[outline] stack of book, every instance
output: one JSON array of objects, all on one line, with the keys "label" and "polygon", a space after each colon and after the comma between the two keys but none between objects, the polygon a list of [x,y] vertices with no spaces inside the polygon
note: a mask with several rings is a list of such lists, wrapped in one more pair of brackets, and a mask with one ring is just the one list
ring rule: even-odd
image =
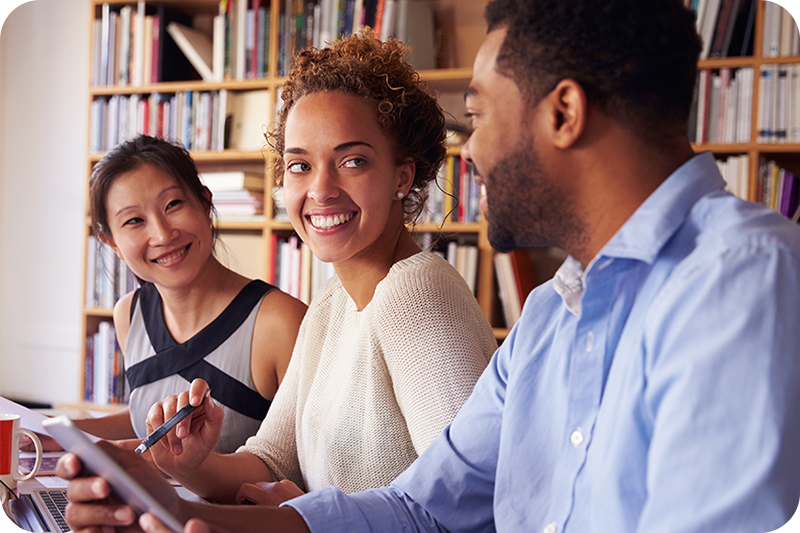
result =
[{"label": "stack of book", "polygon": [[272,262],[269,266],[267,281],[289,294],[308,304],[316,297],[324,283],[336,273],[332,264],[320,261],[311,251],[309,247],[296,236],[283,236],[272,234],[271,253]]},{"label": "stack of book", "polygon": [[84,388],[83,395],[85,401],[101,404],[128,403],[129,391],[124,375],[124,367],[123,360],[119,345],[116,339],[114,326],[109,322],[103,321],[98,324],[98,331],[86,338],[86,345],[84,371]]},{"label": "stack of book", "polygon": [[263,202],[264,180],[263,174],[258,174],[242,171],[225,171],[223,172],[208,172],[200,174],[201,181],[212,191],[212,203],[221,219],[235,219],[259,217],[263,216]]},{"label": "stack of book", "polygon": [[762,65],[761,70],[758,104],[758,142],[767,143],[795,143],[800,142],[800,65]]},{"label": "stack of book", "polygon": [[723,178],[726,180],[726,190],[738,197],[745,200],[749,200],[749,157],[746,153],[742,155],[731,156],[723,160],[718,158],[717,163]]},{"label": "stack of book", "polygon": [[800,34],[796,23],[788,11],[774,2],[765,2],[764,14],[763,57],[772,57],[796,55],[800,54]]},{"label": "stack of book", "polygon": [[480,221],[479,201],[480,197],[480,190],[474,180],[474,167],[458,155],[451,155],[446,158],[445,163],[440,170],[436,182],[431,184],[429,188],[429,197],[422,220],[423,222],[442,223],[443,221],[468,223]]},{"label": "stack of book", "polygon": [[699,72],[693,105],[689,119],[689,141],[700,143],[750,143],[752,112],[753,68],[741,68],[734,71],[726,67],[715,72],[710,69],[703,69]]},{"label": "stack of book", "polygon": [[800,211],[798,204],[800,189],[800,177],[782,167],[772,160],[759,159],[759,165],[755,201],[771,207],[785,216],[797,221],[800,216]]},{"label": "stack of book", "polygon": [[138,287],[138,282],[129,267],[121,261],[110,247],[102,243],[95,236],[89,236],[87,243],[86,298],[86,307],[95,307],[111,309],[119,298]]},{"label": "stack of book", "polygon": [[684,5],[695,10],[696,14],[696,26],[703,43],[700,59],[715,57],[746,56],[752,54],[753,44],[754,24],[757,0],[684,0]]}]

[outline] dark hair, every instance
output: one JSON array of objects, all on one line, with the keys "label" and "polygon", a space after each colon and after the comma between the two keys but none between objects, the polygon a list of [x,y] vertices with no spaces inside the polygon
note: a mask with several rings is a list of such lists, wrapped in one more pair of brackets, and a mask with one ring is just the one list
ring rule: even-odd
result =
[{"label": "dark hair", "polygon": [[573,79],[584,88],[588,101],[638,134],[651,141],[685,131],[691,105],[701,42],[695,28],[694,13],[679,0],[494,0],[487,5],[485,14],[489,31],[506,27],[508,32],[497,57],[497,71],[517,84],[529,104],[535,105],[563,79]]},{"label": "dark hair", "polygon": [[362,96],[374,102],[378,123],[394,145],[397,165],[410,157],[415,163],[415,177],[410,192],[403,200],[404,217],[407,223],[415,221],[423,211],[428,194],[427,185],[435,179],[446,154],[445,145],[445,120],[443,112],[435,98],[406,59],[406,50],[401,42],[391,39],[385,42],[380,41],[368,27],[363,34],[344,38],[334,43],[331,48],[302,50],[296,57],[294,66],[282,88],[281,96],[283,105],[278,114],[277,126],[270,132],[270,143],[278,155],[275,165],[276,183],[281,184],[283,176],[283,151],[285,147],[285,129],[288,113],[303,96],[322,91],[333,91]]},{"label": "dark hair", "polygon": [[[173,177],[186,196],[213,217],[216,212],[211,201],[205,194],[205,187],[200,180],[195,163],[186,149],[163,139],[144,135],[140,135],[116,146],[105,154],[93,168],[89,184],[89,200],[92,231],[100,237],[111,236],[106,203],[109,190],[117,177],[134,170],[145,164],[150,164]],[[216,243],[218,236],[218,229],[212,227],[212,243]]]}]

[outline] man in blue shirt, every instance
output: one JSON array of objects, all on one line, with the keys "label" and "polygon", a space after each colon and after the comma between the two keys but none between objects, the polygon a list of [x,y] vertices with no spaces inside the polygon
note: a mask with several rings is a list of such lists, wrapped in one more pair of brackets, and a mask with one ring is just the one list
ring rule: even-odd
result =
[{"label": "man in blue shirt", "polygon": [[[201,517],[186,524],[186,532],[208,531],[207,522],[228,531],[355,531],[660,532],[765,532],[781,527],[794,512],[800,498],[800,374],[800,228],[768,209],[727,194],[711,153],[695,155],[685,135],[700,45],[691,13],[676,0],[494,0],[487,8],[489,32],[478,54],[466,101],[474,131],[461,154],[474,164],[487,193],[481,204],[488,219],[491,244],[499,250],[536,245],[559,246],[571,254],[552,280],[533,291],[520,318],[455,420],[391,487],[347,495],[331,487],[289,501],[281,507],[224,508],[182,503],[151,474],[136,473],[180,518]],[[131,523],[133,516],[126,507],[93,505],[88,501],[108,494],[102,482],[78,479],[70,487],[72,525]],[[63,476],[75,476],[78,462],[73,458],[59,465]],[[114,453],[128,468],[142,470],[136,458]],[[151,516],[141,519],[146,531],[163,531]]]}]

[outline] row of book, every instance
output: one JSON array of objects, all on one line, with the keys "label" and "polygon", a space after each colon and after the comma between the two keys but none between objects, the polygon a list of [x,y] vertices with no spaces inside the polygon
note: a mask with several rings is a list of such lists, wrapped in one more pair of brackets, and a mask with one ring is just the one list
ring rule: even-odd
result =
[{"label": "row of book", "polygon": [[220,151],[224,149],[248,150],[252,151],[259,150],[265,145],[263,130],[269,119],[269,95],[267,90],[234,92],[223,89],[216,91],[182,91],[174,93],[130,94],[120,94],[98,97],[93,100],[90,111],[90,151],[103,152],[139,134],[145,134],[161,137],[181,144],[192,151]]},{"label": "row of book", "polygon": [[762,53],[764,57],[773,57],[795,55],[800,54],[800,35],[797,24],[788,11],[778,4],[771,1],[765,1],[763,45]]},{"label": "row of book", "polygon": [[436,182],[429,185],[429,197],[421,222],[441,223],[444,221],[465,223],[476,222],[480,219],[479,203],[480,195],[480,190],[474,179],[474,167],[458,155],[450,155],[445,158],[445,163],[440,169]]},{"label": "row of book", "polygon": [[296,236],[281,236],[273,233],[271,244],[271,258],[267,277],[267,281],[283,291],[308,304],[318,295],[321,288],[327,280],[335,274],[332,264],[320,261],[311,251],[309,247]]},{"label": "row of book", "polygon": [[758,142],[767,143],[795,143],[800,142],[800,65],[762,65],[759,81],[758,118]]},{"label": "row of book", "polygon": [[771,207],[785,216],[797,221],[800,216],[800,209],[798,205],[800,197],[800,176],[787,170],[774,161],[761,158],[759,162],[755,201]]},{"label": "row of book", "polygon": [[726,190],[738,197],[745,200],[749,200],[749,156],[745,154],[726,157],[725,159],[717,159],[717,164],[721,174],[726,183]]},{"label": "row of book", "polygon": [[198,77],[194,68],[167,30],[169,24],[179,24],[185,27],[191,25],[191,17],[162,4],[145,4],[144,0],[139,0],[135,4],[113,7],[105,2],[101,7],[101,16],[93,22],[91,68],[93,85],[98,86],[139,86],[160,82],[190,80]]},{"label": "row of book", "polygon": [[689,140],[698,143],[745,143],[750,141],[751,134],[752,114],[753,69],[748,67],[735,70],[726,67],[715,71],[703,68],[698,75],[694,100],[689,119]]},{"label": "row of book", "polygon": [[115,333],[115,329],[109,321],[101,321],[98,326],[98,331],[91,335],[87,336],[84,363],[84,387],[83,396],[84,401],[100,404],[115,404],[128,402],[130,392],[124,374],[124,364],[122,354]]},{"label": "row of book", "polygon": [[752,55],[753,49],[754,24],[757,0],[684,0],[684,5],[694,10],[696,14],[696,29],[702,39],[703,45],[700,58],[741,56]]},{"label": "row of book", "polygon": [[127,264],[120,260],[111,248],[102,243],[94,236],[90,236],[87,240],[86,294],[85,299],[87,307],[112,308],[118,299],[138,286],[138,282]]}]

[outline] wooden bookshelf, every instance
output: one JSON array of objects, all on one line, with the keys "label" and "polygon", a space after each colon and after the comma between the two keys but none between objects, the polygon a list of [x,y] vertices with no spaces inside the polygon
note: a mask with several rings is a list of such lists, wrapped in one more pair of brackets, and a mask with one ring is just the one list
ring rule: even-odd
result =
[{"label": "wooden bookshelf", "polygon": [[[790,55],[768,56],[764,49],[764,40],[766,20],[766,0],[757,0],[753,33],[753,55],[745,56],[704,59],[698,62],[698,71],[703,69],[718,70],[724,68],[734,69],[753,68],[753,75],[750,141],[742,143],[692,143],[696,152],[710,151],[718,156],[747,155],[749,168],[748,177],[748,199],[755,202],[758,183],[759,162],[760,158],[776,159],[784,166],[796,173],[800,173],[800,143],[783,143],[759,142],[759,100],[761,96],[760,73],[762,67],[766,65],[800,65],[800,55]],[[800,85],[794,89],[800,92]]]},{"label": "wooden bookshelf", "polygon": [[[262,150],[190,151],[201,172],[217,170],[256,170],[265,173],[264,216],[238,220],[221,220],[217,222],[223,241],[234,237],[249,244],[229,252],[236,256],[249,254],[257,258],[255,271],[241,272],[246,275],[266,279],[270,271],[272,234],[289,236],[294,232],[289,222],[273,219],[273,201],[270,193],[275,182],[271,173],[271,155],[266,148]],[[457,93],[459,101],[472,75],[472,61],[485,32],[483,11],[487,0],[411,0],[429,5],[434,13],[437,30],[449,48],[459,52],[445,58],[436,58],[441,68],[420,70],[420,77],[438,93]],[[90,110],[94,100],[121,95],[146,97],[152,94],[170,94],[189,91],[207,92],[225,90],[232,92],[266,90],[269,94],[271,109],[278,100],[278,90],[284,80],[277,72],[279,14],[286,4],[287,0],[261,0],[262,5],[268,5],[271,9],[268,71],[263,78],[235,79],[228,77],[223,82],[205,82],[197,80],[174,81],[158,83],[99,85],[92,85],[91,72],[87,92]],[[466,238],[477,243],[479,260],[475,295],[484,313],[491,319],[493,307],[497,298],[493,270],[493,252],[488,242],[486,222],[466,223],[446,222],[442,224],[423,223],[413,226],[414,232],[440,234],[447,238]],[[82,306],[80,392],[84,391],[86,337],[96,333],[101,322],[112,322],[112,308],[89,306],[84,302]],[[146,0],[146,9],[161,4],[191,16],[208,19],[218,13],[219,0]],[[89,0],[90,25],[102,17],[104,3],[110,10],[118,12],[123,6],[130,6],[135,14],[139,4],[136,0],[120,1]],[[90,137],[87,141],[87,158],[91,169],[105,152],[92,150],[92,120],[89,116]],[[496,322],[496,335],[501,339],[508,333],[504,324]],[[98,409],[79,398],[77,405],[84,409]],[[448,147],[448,155],[459,155],[459,147]],[[91,231],[88,215],[85,233],[87,242]],[[448,110],[452,116],[461,117],[464,112]],[[86,294],[87,279],[84,275],[82,297]],[[84,273],[88,267],[87,253],[84,253]],[[88,207],[88,179],[87,175],[86,195]],[[264,122],[271,121],[273,117],[266,117]]]}]

